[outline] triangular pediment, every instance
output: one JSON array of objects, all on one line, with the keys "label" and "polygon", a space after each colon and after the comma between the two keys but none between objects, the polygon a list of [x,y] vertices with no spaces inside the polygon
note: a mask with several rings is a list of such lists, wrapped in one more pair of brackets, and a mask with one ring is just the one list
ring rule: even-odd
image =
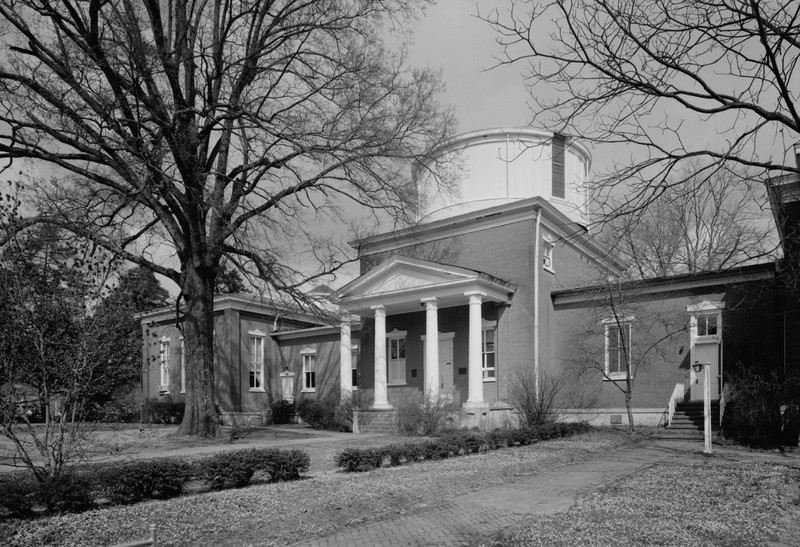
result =
[{"label": "triangular pediment", "polygon": [[460,268],[442,265],[430,262],[399,257],[395,257],[363,275],[344,288],[350,297],[366,297],[422,289],[476,277],[477,273]]}]

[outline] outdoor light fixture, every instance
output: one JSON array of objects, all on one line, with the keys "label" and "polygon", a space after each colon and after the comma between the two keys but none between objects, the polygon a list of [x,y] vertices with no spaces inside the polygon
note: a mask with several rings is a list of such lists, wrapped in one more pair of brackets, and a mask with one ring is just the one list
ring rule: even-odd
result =
[{"label": "outdoor light fixture", "polygon": [[695,362],[692,366],[695,372],[698,373],[702,372],[703,368],[703,363]]}]

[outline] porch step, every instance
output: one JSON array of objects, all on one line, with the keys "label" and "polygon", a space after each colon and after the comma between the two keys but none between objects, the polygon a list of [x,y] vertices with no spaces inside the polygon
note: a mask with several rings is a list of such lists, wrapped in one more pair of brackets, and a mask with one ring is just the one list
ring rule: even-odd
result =
[{"label": "porch step", "polygon": [[[704,426],[704,405],[702,401],[690,401],[678,403],[671,422],[667,429],[675,430],[698,431],[702,434]],[[712,430],[720,430],[720,409],[718,401],[712,401],[711,406],[711,420]]]},{"label": "porch step", "polygon": [[354,421],[354,433],[357,425],[358,433],[371,433],[394,434],[396,431],[397,412],[392,410],[386,411],[360,410],[355,412]]}]

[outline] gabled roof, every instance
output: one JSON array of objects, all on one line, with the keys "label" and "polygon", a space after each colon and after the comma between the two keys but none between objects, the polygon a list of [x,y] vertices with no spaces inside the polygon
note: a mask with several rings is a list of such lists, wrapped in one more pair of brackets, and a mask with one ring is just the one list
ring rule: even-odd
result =
[{"label": "gabled roof", "polygon": [[422,310],[422,299],[436,298],[439,307],[448,307],[468,304],[468,298],[464,293],[481,292],[484,299],[499,302],[507,302],[516,290],[516,285],[479,271],[400,256],[394,256],[336,291],[333,296],[343,308],[353,313],[368,313],[371,306],[384,305],[387,309],[387,313],[403,313]]}]

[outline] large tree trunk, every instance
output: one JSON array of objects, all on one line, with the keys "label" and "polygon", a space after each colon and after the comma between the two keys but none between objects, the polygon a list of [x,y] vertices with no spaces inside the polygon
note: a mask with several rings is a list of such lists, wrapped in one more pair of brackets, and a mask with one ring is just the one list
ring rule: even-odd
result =
[{"label": "large tree trunk", "polygon": [[632,381],[629,368],[626,374],[625,402],[629,424],[629,428],[632,433],[635,429],[634,420],[632,410]]},{"label": "large tree trunk", "polygon": [[183,323],[186,375],[185,414],[177,434],[210,437],[216,436],[219,430],[219,425],[215,409],[216,393],[214,363],[214,344],[213,305],[214,269],[188,263],[183,266],[182,292],[186,308]]}]

